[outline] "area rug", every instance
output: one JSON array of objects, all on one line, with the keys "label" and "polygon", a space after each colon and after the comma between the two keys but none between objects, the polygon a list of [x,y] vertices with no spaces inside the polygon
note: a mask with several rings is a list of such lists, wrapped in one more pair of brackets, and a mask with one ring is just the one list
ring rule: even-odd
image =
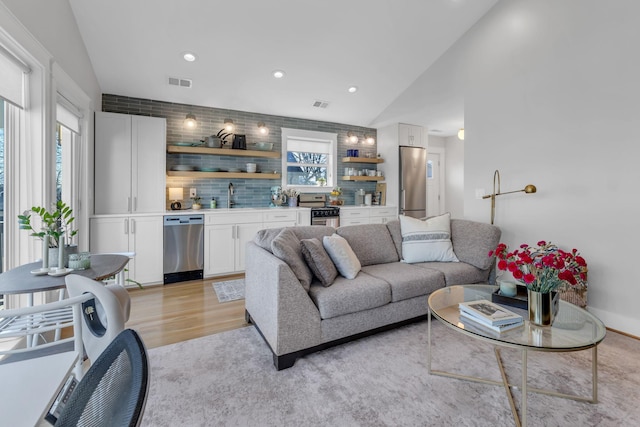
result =
[{"label": "area rug", "polygon": [[244,299],[244,279],[238,279],[234,280],[226,281],[221,282],[213,283],[213,287],[219,302],[222,303],[242,299]]},{"label": "area rug", "polygon": [[[421,322],[334,347],[299,359],[292,368],[277,372],[273,366],[271,352],[253,326],[149,350],[151,371],[150,391],[142,424],[148,426],[509,426],[514,424],[504,389],[500,387],[429,375],[427,371],[427,323]],[[640,371],[638,367],[639,341],[610,332],[599,347],[599,404],[592,404],[531,393],[528,400],[528,426],[605,426],[640,425],[640,407],[637,403],[637,392],[640,388]],[[433,368],[501,380],[491,345],[459,334],[434,320],[433,327]],[[584,395],[590,394],[590,350],[574,353],[530,353],[528,362],[531,387],[551,387],[563,392],[575,391]],[[520,351],[504,349],[502,353],[509,380],[517,382],[520,378]],[[519,394],[516,390],[516,405],[520,405]]]}]

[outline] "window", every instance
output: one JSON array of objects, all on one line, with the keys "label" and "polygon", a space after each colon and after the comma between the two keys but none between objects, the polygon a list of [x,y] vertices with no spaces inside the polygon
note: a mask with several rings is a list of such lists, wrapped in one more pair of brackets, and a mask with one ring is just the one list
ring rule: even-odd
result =
[{"label": "window", "polygon": [[295,188],[303,192],[308,191],[328,191],[336,185],[337,165],[337,134],[322,132],[282,128],[282,188]]}]

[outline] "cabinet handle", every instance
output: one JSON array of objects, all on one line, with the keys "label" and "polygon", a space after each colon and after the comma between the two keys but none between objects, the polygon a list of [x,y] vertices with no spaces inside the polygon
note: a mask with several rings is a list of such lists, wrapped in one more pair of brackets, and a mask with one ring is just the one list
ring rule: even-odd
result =
[{"label": "cabinet handle", "polygon": [[128,234],[129,233],[128,220],[129,219],[124,219],[124,234]]},{"label": "cabinet handle", "polygon": [[135,219],[130,219],[131,223],[131,227],[130,225],[131,230],[131,234],[135,234]]},{"label": "cabinet handle", "polygon": [[133,200],[133,209],[132,209],[135,213],[137,210],[137,197],[134,197]]}]

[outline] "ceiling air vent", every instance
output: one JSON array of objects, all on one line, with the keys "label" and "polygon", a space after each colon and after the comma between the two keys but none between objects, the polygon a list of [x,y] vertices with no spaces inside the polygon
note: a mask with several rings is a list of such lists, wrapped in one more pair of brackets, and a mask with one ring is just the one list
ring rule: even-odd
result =
[{"label": "ceiling air vent", "polygon": [[326,101],[317,100],[313,102],[313,107],[320,108],[327,108],[330,102]]},{"label": "ceiling air vent", "polygon": [[169,85],[180,86],[180,87],[191,88],[192,86],[192,80],[173,77],[169,77]]}]

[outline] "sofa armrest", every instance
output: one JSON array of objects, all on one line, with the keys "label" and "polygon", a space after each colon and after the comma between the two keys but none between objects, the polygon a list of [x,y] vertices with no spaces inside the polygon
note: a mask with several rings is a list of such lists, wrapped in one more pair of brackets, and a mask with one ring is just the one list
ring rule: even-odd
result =
[{"label": "sofa armrest", "polygon": [[286,263],[252,242],[247,243],[245,274],[245,306],[253,321],[259,329],[275,354],[282,355],[321,344],[320,314],[317,308],[292,271]]}]

